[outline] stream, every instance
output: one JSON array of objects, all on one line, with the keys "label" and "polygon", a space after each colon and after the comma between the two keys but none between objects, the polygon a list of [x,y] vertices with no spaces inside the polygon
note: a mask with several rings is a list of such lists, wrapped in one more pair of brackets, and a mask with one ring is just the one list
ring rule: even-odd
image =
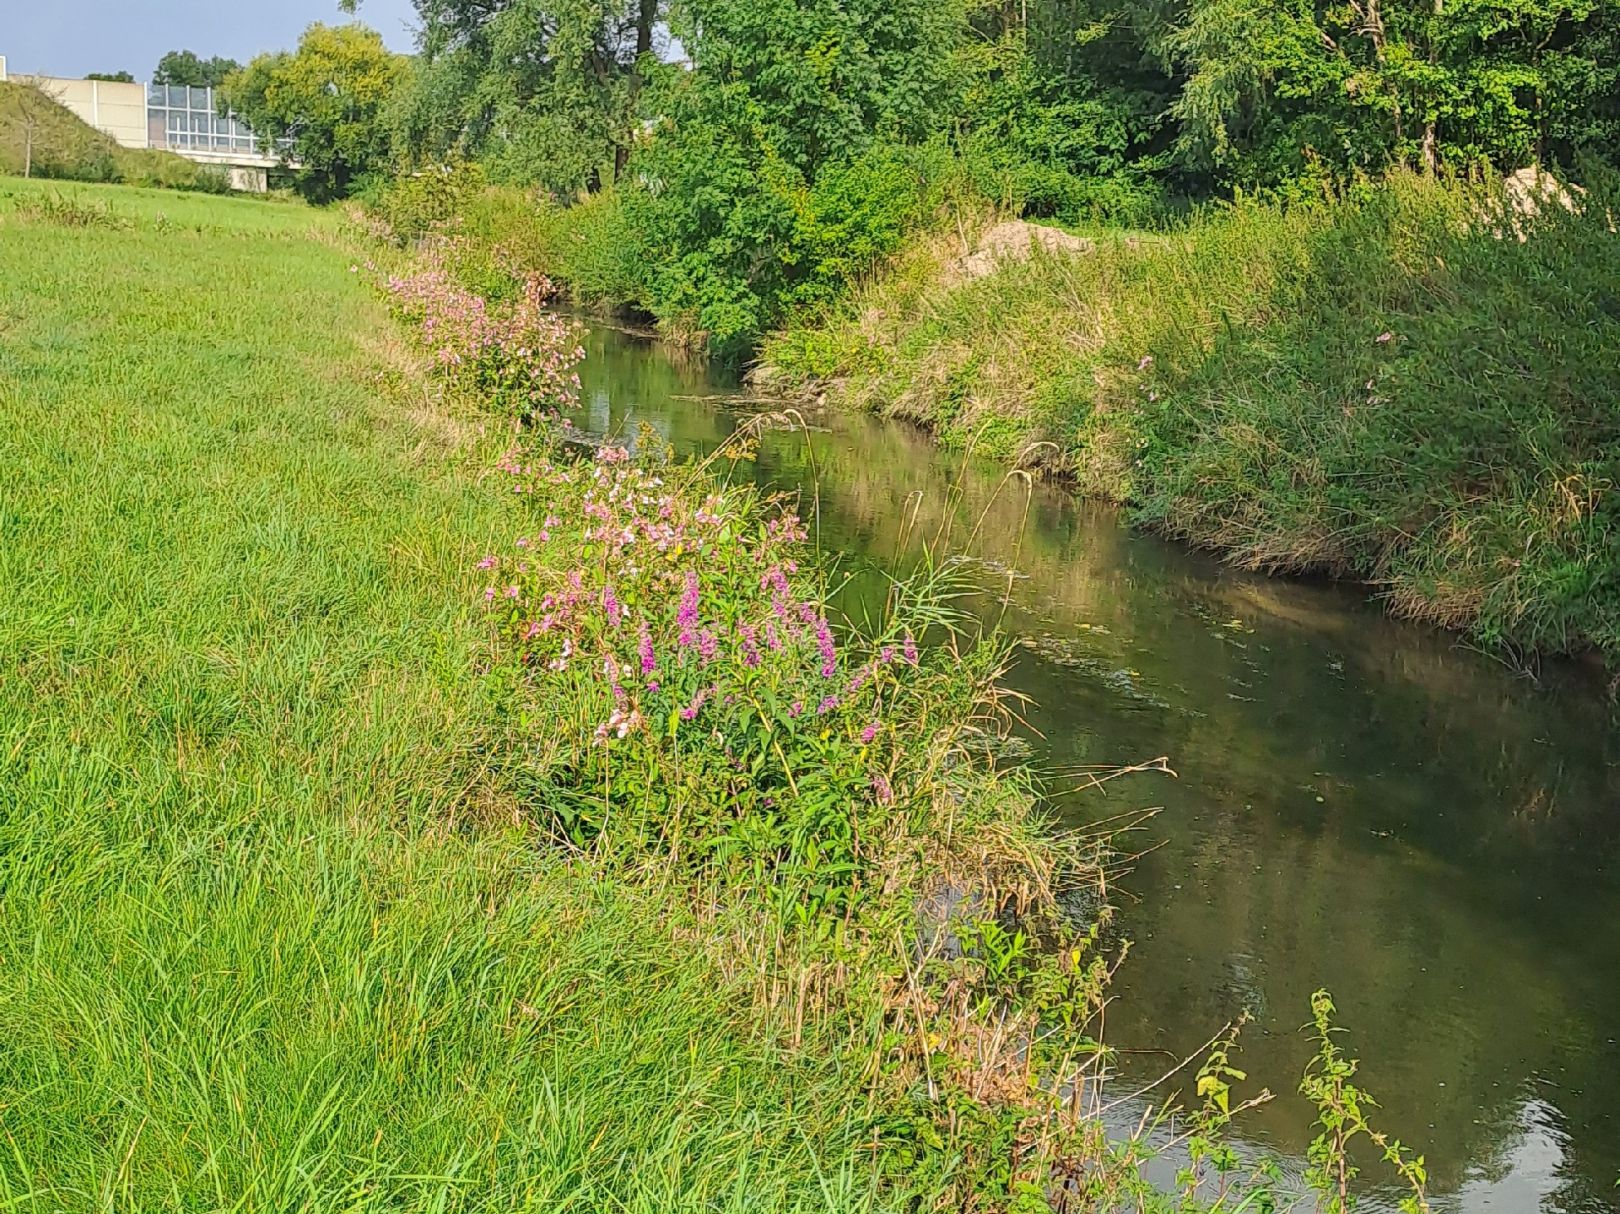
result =
[{"label": "stream", "polygon": [[[1238,1123],[1245,1145],[1276,1154],[1298,1175],[1315,1114],[1294,1091],[1312,1047],[1301,1030],[1318,986],[1334,992],[1349,1054],[1364,1059],[1358,1081],[1381,1102],[1374,1122],[1427,1156],[1435,1211],[1582,1214],[1620,1208],[1620,776],[1620,743],[1598,675],[1586,665],[1546,663],[1534,681],[1451,635],[1386,617],[1364,588],[1246,574],[1182,546],[1126,528],[1118,512],[944,452],[909,427],[865,417],[816,416],[813,434],[769,429],[742,474],[804,495],[801,510],[859,587],[907,561],[920,536],[972,537],[963,568],[985,592],[971,605],[1022,642],[1008,682],[1029,697],[1035,763],[1052,778],[1064,819],[1083,824],[1159,807],[1125,842],[1141,854],[1120,890],[1120,930],[1132,943],[1107,1012],[1107,1037],[1143,1074],[1165,1070],[1246,1009],[1252,1016],[1233,1062],[1278,1097]],[[750,414],[734,386],[704,363],[611,328],[590,328],[576,426],[629,440],[646,423],[683,453],[711,452]],[[1164,757],[1176,775],[1148,771],[1087,788],[1086,772]],[[1395,1192],[1372,1184],[1362,1209],[1392,1210]]]}]

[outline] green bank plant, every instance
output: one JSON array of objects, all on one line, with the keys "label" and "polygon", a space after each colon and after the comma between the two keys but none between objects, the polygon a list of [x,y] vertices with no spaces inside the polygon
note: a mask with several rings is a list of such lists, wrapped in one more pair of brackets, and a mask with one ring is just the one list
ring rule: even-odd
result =
[{"label": "green bank plant", "polygon": [[1355,1207],[1350,1185],[1359,1171],[1349,1155],[1354,1139],[1367,1138],[1410,1190],[1400,1203],[1402,1214],[1421,1214],[1428,1209],[1425,1192],[1427,1180],[1424,1158],[1369,1124],[1368,1110],[1378,1107],[1372,1097],[1354,1083],[1359,1061],[1346,1057],[1334,1038],[1341,1030],[1332,1023],[1337,1009],[1329,992],[1320,989],[1311,996],[1312,1032],[1317,1048],[1301,1082],[1300,1091],[1317,1109],[1320,1132],[1309,1149],[1308,1183],[1325,1197],[1326,1214],[1346,1214]]}]

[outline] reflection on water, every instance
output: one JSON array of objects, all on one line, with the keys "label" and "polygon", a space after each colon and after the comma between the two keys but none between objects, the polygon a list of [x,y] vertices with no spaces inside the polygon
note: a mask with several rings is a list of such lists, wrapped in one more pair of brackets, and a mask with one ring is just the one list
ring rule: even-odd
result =
[{"label": "reflection on water", "polygon": [[[902,537],[948,534],[986,590],[979,606],[1026,642],[1011,679],[1034,699],[1039,761],[1064,785],[1063,772],[1167,756],[1179,776],[1145,774],[1061,799],[1062,813],[1089,820],[1150,804],[1164,808],[1144,829],[1141,845],[1161,844],[1136,866],[1122,923],[1134,946],[1108,1017],[1111,1041],[1166,1058],[1191,1052],[1242,1009],[1253,1012],[1240,1065],[1281,1096],[1247,1121],[1247,1134],[1270,1149],[1298,1156],[1311,1138],[1310,1112],[1291,1091],[1311,1049],[1300,1032],[1314,988],[1332,988],[1388,1130],[1428,1154],[1437,1210],[1581,1212],[1620,1209],[1620,1118],[1611,1084],[1620,1074],[1620,749],[1595,678],[1576,667],[1546,670],[1538,687],[1445,636],[1387,619],[1356,590],[1247,576],[1202,555],[1123,529],[1114,512],[959,461],[904,427],[861,418],[825,418],[822,433],[766,432],[752,476],[818,498],[821,545],[869,568],[903,562]],[[611,330],[590,334],[579,426],[628,437],[645,422],[683,451],[711,451],[740,420],[707,368]]]}]

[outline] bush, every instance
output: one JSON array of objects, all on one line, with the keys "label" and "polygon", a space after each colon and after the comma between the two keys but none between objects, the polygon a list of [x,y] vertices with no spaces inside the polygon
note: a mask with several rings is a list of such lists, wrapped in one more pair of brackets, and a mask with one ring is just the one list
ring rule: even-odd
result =
[{"label": "bush", "polygon": [[914,812],[923,804],[936,741],[930,722],[944,722],[970,677],[952,661],[924,662],[904,610],[871,639],[832,630],[821,573],[803,566],[805,531],[795,514],[747,489],[718,487],[656,456],[636,463],[622,447],[604,447],[589,461],[516,453],[504,466],[515,491],[544,505],[539,525],[507,553],[485,559],[486,598],[500,630],[500,663],[520,688],[524,735],[534,740],[529,762],[553,792],[548,804],[558,830],[583,843],[615,821],[629,836],[655,840],[670,852],[774,881],[791,879],[800,913],[844,912],[871,880],[865,864],[878,856],[875,844],[862,853],[855,826],[880,837],[885,815]]},{"label": "bush", "polygon": [[932,214],[937,204],[945,159],[937,145],[914,148],[879,143],[856,156],[825,163],[812,185],[801,172],[769,150],[703,127],[695,136],[660,138],[637,164],[648,176],[645,184],[622,191],[625,220],[653,258],[646,305],[668,331],[701,336],[714,355],[736,362],[749,354],[763,334],[797,309],[831,303]]},{"label": "bush", "polygon": [[388,224],[397,243],[408,244],[453,226],[465,208],[485,187],[483,173],[475,164],[456,163],[442,166],[433,166],[396,178],[368,177],[357,195],[359,201]]}]

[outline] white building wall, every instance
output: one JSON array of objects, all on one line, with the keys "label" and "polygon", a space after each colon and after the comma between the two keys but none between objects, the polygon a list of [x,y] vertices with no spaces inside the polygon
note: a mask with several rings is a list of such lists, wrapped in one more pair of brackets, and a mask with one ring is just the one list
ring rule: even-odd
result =
[{"label": "white building wall", "polygon": [[145,86],[141,84],[51,77],[31,75],[17,78],[32,84],[92,126],[104,132],[124,147],[142,149],[149,147]]}]

